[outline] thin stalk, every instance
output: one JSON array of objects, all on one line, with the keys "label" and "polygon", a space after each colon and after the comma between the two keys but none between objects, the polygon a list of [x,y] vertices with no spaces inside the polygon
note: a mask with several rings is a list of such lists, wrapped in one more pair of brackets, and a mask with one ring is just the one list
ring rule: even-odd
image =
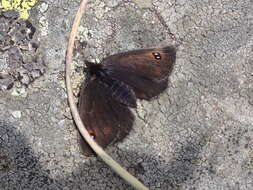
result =
[{"label": "thin stalk", "polygon": [[66,85],[68,97],[68,100],[72,115],[77,126],[79,131],[86,141],[101,159],[110,167],[120,176],[133,187],[136,189],[141,190],[147,190],[149,189],[145,186],[133,176],[129,173],[115,161],[97,144],[89,134],[84,125],[83,124],[74,101],[74,97],[71,82],[70,75],[71,77],[71,68],[73,52],[74,42],[77,32],[78,27],[80,23],[81,18],[85,11],[85,8],[88,0],[82,0],[82,1],[75,17],[74,21],[70,35],[68,45],[66,57]]}]

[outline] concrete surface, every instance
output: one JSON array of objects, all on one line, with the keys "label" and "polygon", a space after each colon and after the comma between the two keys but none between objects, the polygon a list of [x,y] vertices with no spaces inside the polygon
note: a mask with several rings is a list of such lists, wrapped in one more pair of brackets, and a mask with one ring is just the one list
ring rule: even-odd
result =
[{"label": "concrete surface", "polygon": [[[216,0],[212,1],[162,0],[133,1],[125,0],[94,0],[89,3],[86,15],[81,22],[78,39],[86,50],[75,52],[75,66],[82,66],[83,60],[98,61],[111,54],[137,48],[160,47],[172,44],[178,45],[177,62],[174,70],[170,78],[171,82],[167,91],[151,102],[139,101],[137,110],[132,111],[137,115],[133,131],[123,142],[107,149],[112,156],[151,189],[210,190],[208,189],[225,190],[253,189],[253,41],[253,2],[249,0]],[[28,190],[46,189],[55,190],[59,189],[68,190],[82,189],[99,190],[115,189],[119,190],[132,189],[116,175],[99,159],[83,157],[80,153],[76,141],[76,131],[68,109],[64,84],[64,62],[67,40],[74,15],[79,5],[79,1],[73,0],[52,1],[54,0],[42,1],[32,9],[30,20],[36,28],[36,37],[39,43],[40,52],[47,66],[45,74],[37,79],[26,88],[16,82],[13,88],[0,92],[0,189],[9,190],[17,189]],[[73,83],[79,84],[80,78],[76,72],[73,76]],[[0,59],[0,64],[4,64],[5,59]]]}]

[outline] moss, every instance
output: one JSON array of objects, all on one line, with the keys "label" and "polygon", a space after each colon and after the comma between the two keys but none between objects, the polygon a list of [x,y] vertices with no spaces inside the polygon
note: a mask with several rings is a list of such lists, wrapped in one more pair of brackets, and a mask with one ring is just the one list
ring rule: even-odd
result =
[{"label": "moss", "polygon": [[16,9],[19,13],[21,18],[27,19],[29,16],[29,11],[33,5],[34,6],[37,2],[39,0],[0,0],[0,9],[3,9],[4,11]]}]

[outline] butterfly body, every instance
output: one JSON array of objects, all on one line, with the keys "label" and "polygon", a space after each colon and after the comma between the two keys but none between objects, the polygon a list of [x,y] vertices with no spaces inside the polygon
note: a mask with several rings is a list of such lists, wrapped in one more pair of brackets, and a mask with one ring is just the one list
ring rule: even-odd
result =
[{"label": "butterfly body", "polygon": [[[80,93],[78,108],[80,116],[85,126],[90,134],[99,145],[104,148],[113,143],[120,141],[129,134],[134,122],[134,116],[128,107],[136,107],[136,98],[149,100],[163,92],[167,88],[168,82],[168,76],[171,72],[176,59],[176,49],[170,46],[163,48],[145,49],[126,52],[113,55],[106,58],[99,64],[97,64],[86,62],[86,68],[87,78],[83,84]],[[83,153],[87,156],[91,156],[94,152],[80,135],[79,140]]]},{"label": "butterfly body", "polygon": [[102,64],[96,64],[88,62],[86,62],[87,68],[87,72],[93,80],[98,80],[106,89],[108,94],[113,98],[118,101],[118,102],[130,107],[136,108],[136,97],[134,92],[130,86],[121,81],[111,77],[108,70],[104,68]]}]

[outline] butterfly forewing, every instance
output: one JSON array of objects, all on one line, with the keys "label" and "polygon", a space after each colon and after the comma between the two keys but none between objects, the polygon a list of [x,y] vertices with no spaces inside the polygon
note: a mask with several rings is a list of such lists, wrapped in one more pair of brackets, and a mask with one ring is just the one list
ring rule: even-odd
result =
[{"label": "butterfly forewing", "polygon": [[109,56],[108,58],[104,59],[102,63],[106,71],[111,77],[121,81],[132,87],[136,94],[137,98],[149,99],[159,94],[166,89],[167,85],[167,76],[171,73],[176,57],[176,52],[175,48],[171,47],[167,47],[159,49],[150,49],[136,50],[124,53],[120,53],[115,55]]}]

